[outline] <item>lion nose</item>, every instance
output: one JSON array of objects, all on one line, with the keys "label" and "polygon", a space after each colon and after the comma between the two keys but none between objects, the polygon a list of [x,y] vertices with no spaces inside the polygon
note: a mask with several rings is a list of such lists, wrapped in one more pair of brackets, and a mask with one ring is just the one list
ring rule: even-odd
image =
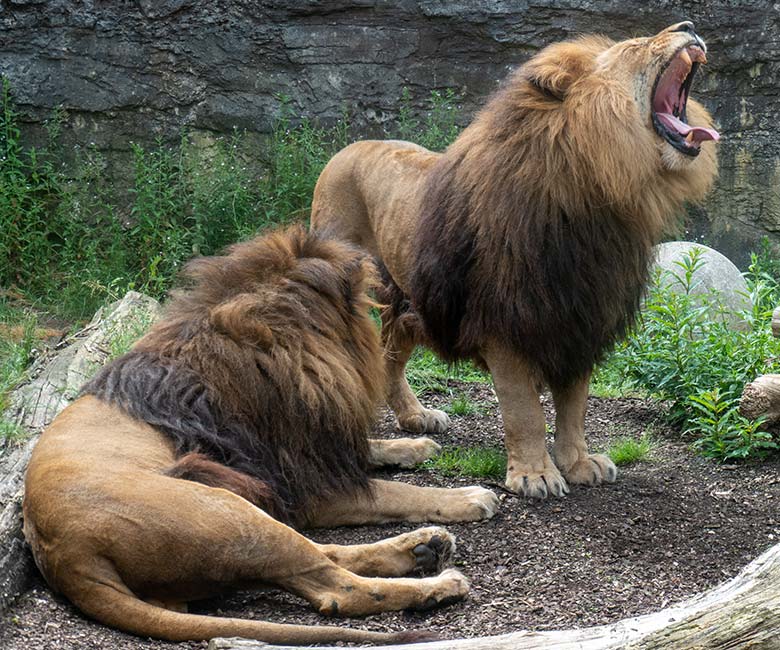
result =
[{"label": "lion nose", "polygon": [[702,39],[696,34],[693,22],[689,21],[684,21],[671,26],[665,31],[672,32],[682,32],[691,35],[695,40],[698,46],[706,53],[707,50],[706,45]]},{"label": "lion nose", "polygon": [[690,34],[696,36],[695,32],[694,25],[691,21],[684,21],[669,28],[669,31],[674,32],[686,32]]}]

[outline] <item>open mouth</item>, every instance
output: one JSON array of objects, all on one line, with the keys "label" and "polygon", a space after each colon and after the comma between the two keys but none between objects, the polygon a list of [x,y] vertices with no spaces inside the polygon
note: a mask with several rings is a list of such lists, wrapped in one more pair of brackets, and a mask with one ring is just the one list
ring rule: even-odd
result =
[{"label": "open mouth", "polygon": [[708,140],[719,141],[719,133],[713,129],[688,125],[686,115],[686,105],[693,78],[700,65],[706,63],[705,51],[697,45],[688,45],[677,52],[657,78],[653,91],[652,104],[652,120],[657,133],[679,151],[690,156],[698,156],[701,142]]}]

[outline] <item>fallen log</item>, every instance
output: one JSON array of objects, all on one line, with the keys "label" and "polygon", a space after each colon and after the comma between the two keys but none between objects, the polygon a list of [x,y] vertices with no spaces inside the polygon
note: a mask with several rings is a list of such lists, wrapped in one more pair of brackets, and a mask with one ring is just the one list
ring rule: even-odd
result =
[{"label": "fallen log", "polygon": [[772,335],[776,338],[780,337],[780,307],[777,307],[773,312],[771,322]]},{"label": "fallen log", "polygon": [[[378,646],[377,650],[657,650],[737,649],[776,650],[780,647],[780,543],[767,551],[747,566],[732,580],[675,606],[651,614],[622,620],[612,624],[582,629],[537,632],[521,631],[497,636],[440,641],[411,645]],[[290,647],[240,639],[217,638],[209,643],[208,650],[282,650]],[[336,647],[321,647],[321,650],[336,650]]]},{"label": "fallen log", "polygon": [[773,424],[780,421],[780,374],[769,374],[760,376],[753,381],[745,385],[740,401],[739,411],[745,417],[752,420],[756,420],[760,417],[764,418],[766,424]]},{"label": "fallen log", "polygon": [[3,414],[4,418],[16,424],[25,434],[23,442],[0,445],[0,612],[4,611],[27,586],[35,568],[21,531],[22,520],[21,509],[24,475],[33,448],[41,431],[76,395],[82,384],[117,351],[117,343],[133,337],[159,316],[160,307],[156,300],[135,292],[129,292],[123,299],[99,310],[88,325],[36,361],[29,373],[28,379],[10,394],[10,408]]}]

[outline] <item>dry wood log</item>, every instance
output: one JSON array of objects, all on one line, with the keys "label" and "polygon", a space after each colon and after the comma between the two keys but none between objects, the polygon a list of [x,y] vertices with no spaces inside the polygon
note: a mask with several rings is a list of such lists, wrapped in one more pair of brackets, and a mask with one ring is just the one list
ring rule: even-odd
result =
[{"label": "dry wood log", "polygon": [[11,393],[10,409],[2,415],[22,428],[29,435],[23,443],[0,445],[0,612],[7,608],[19,593],[25,590],[33,571],[32,557],[26,547],[21,530],[21,506],[25,470],[40,431],[74,398],[83,382],[106,362],[116,341],[129,336],[148,325],[159,316],[160,307],[156,300],[135,292],[129,292],[123,299],[98,311],[92,321],[82,330],[64,341],[50,354],[43,355],[34,365],[26,382]]},{"label": "dry wood log", "polygon": [[780,307],[777,307],[773,312],[771,321],[771,325],[772,333],[775,338],[780,337]]},{"label": "dry wood log", "polygon": [[745,385],[740,402],[740,414],[752,420],[764,416],[768,425],[780,421],[780,374],[768,374],[760,376],[750,383]]},{"label": "dry wood log", "polygon": [[[582,629],[538,632],[522,631],[497,636],[443,641],[412,645],[379,646],[378,650],[661,650],[735,649],[776,650],[780,647],[780,545],[776,545],[751,563],[730,581],[680,604],[652,614],[622,620],[613,624]],[[238,639],[212,639],[207,650],[280,650],[286,647]],[[320,650],[337,650],[324,647]]]}]

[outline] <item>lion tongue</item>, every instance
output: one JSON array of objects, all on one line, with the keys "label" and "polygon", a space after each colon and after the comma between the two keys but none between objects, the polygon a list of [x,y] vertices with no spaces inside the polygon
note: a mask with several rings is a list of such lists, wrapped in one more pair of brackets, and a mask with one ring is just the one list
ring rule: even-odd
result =
[{"label": "lion tongue", "polygon": [[720,137],[719,133],[715,130],[710,128],[691,126],[682,121],[673,115],[668,113],[656,113],[657,117],[663,122],[666,127],[686,137],[686,140],[691,143],[699,143],[703,141],[710,140],[718,141]]}]

